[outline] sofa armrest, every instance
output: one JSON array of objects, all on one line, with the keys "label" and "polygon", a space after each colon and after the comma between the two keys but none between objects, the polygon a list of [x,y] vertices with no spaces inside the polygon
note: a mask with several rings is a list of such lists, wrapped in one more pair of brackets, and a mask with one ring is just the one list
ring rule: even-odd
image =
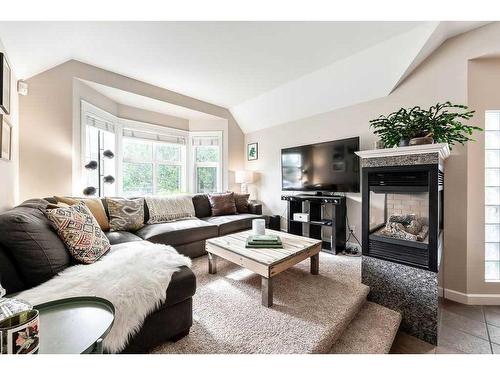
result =
[{"label": "sofa armrest", "polygon": [[258,215],[262,215],[262,205],[261,203],[253,202],[249,202],[248,209],[249,207],[249,213]]},{"label": "sofa armrest", "polygon": [[173,274],[169,285],[167,289],[167,297],[165,303],[166,306],[171,306],[181,302],[186,299],[191,298],[195,294],[196,290],[196,279],[195,275],[191,269],[185,266],[181,266],[178,271]]}]

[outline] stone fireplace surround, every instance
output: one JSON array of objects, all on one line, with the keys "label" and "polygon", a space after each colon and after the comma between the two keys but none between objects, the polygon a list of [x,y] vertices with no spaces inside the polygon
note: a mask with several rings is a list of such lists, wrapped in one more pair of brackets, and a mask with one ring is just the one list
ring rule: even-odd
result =
[{"label": "stone fireplace surround", "polygon": [[[436,223],[438,227],[435,237],[437,267],[430,267],[430,269],[370,255],[368,242],[369,222],[369,215],[363,214],[363,220],[364,228],[363,237],[362,282],[370,287],[369,300],[401,312],[403,318],[401,328],[408,333],[432,344],[437,345],[438,307],[438,286],[439,256],[442,236],[439,230],[440,222]],[[442,172],[444,168],[444,161],[449,155],[449,147],[445,144],[432,144],[434,145],[412,146],[388,149],[361,151],[357,153],[361,158],[361,166],[363,173],[363,201],[369,192],[366,171],[393,169],[401,167],[415,166],[415,170],[435,167]],[[392,209],[413,212],[418,211],[423,212],[429,207],[415,199],[408,199],[408,195],[400,196],[400,192],[388,193],[386,205]],[[443,177],[442,173],[437,178],[442,186]],[[392,248],[397,249],[397,243]],[[365,200],[364,210],[367,208]],[[436,212],[432,209],[428,211]]]}]

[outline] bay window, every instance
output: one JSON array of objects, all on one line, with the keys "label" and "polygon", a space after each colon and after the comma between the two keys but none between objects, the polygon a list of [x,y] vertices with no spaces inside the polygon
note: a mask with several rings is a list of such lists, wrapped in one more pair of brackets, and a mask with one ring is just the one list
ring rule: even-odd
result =
[{"label": "bay window", "polygon": [[[81,122],[82,126],[81,186],[77,194],[81,194],[86,187],[96,186],[95,196],[127,196],[160,195],[180,193],[209,193],[223,190],[223,131],[214,131],[192,132],[118,118],[82,100]],[[99,161],[99,172],[83,167],[93,160]],[[114,158],[103,157],[103,150],[113,151]],[[113,182],[104,183],[107,176],[113,176]]]}]

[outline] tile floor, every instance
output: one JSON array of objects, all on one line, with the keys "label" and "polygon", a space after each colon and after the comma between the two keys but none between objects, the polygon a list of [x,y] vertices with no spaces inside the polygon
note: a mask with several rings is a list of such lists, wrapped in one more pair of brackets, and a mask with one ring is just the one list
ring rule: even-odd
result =
[{"label": "tile floor", "polygon": [[399,332],[395,340],[391,349],[391,353],[398,354],[463,354],[467,353],[482,354],[500,354],[500,306],[474,306],[461,304],[447,300],[440,300],[439,318],[438,345],[437,347],[402,332]]}]

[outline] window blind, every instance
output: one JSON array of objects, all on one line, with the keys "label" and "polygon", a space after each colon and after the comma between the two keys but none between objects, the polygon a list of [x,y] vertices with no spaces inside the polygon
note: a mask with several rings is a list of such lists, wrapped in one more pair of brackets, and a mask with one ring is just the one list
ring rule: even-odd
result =
[{"label": "window blind", "polygon": [[195,146],[219,146],[220,144],[220,138],[216,136],[196,136],[192,138],[192,145]]},{"label": "window blind", "polygon": [[169,143],[180,144],[184,145],[186,142],[185,137],[181,136],[155,133],[141,131],[129,129],[123,129],[123,136],[129,138],[141,140],[146,140],[164,142]]},{"label": "window blind", "polygon": [[87,126],[91,126],[101,130],[106,131],[113,133],[115,133],[115,125],[111,122],[105,120],[91,115],[90,114],[86,114],[86,124]]}]

